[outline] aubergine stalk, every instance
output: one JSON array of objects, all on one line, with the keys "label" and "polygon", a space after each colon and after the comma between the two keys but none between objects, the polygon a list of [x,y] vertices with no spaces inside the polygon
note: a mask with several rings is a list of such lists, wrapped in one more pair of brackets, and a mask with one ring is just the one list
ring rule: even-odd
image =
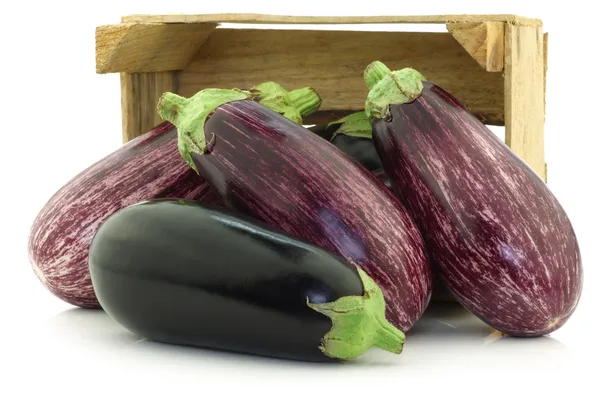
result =
[{"label": "aubergine stalk", "polygon": [[[252,99],[252,94],[241,90],[204,89],[188,99],[168,92],[162,96],[158,106],[159,114],[178,127],[181,156],[200,174],[221,197],[226,208],[241,212],[300,239],[318,246],[342,258],[351,260],[372,277],[382,290],[387,303],[386,317],[397,329],[408,331],[425,311],[431,295],[432,276],[423,240],[416,226],[401,203],[386,186],[346,153],[322,138]],[[310,107],[311,102],[309,97],[295,102]]]},{"label": "aubergine stalk", "polygon": [[90,247],[89,266],[93,283],[102,308],[117,322],[127,329],[150,340],[172,344],[202,347],[273,357],[319,362],[351,360],[375,346],[396,354],[401,354],[405,340],[404,333],[393,327],[385,318],[385,303],[381,290],[366,273],[352,263],[309,243],[297,239],[251,218],[220,207],[189,200],[158,199],[129,206],[111,215],[99,228]]},{"label": "aubergine stalk", "polygon": [[563,326],[576,309],[582,292],[583,274],[579,245],[573,228],[565,211],[543,180],[521,159],[453,96],[410,67],[393,72],[380,62],[374,62],[365,69],[364,77],[369,90],[364,109],[372,122],[373,141],[394,190],[407,207],[425,239],[433,262],[446,286],[460,303],[492,327],[511,336],[533,337],[550,333]]}]

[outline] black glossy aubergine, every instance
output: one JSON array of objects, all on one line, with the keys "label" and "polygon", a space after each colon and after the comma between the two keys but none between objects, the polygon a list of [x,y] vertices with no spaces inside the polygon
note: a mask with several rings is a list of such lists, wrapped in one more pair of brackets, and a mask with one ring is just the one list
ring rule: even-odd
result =
[{"label": "black glossy aubergine", "polygon": [[404,333],[393,327],[385,318],[385,302],[380,288],[358,266],[309,243],[298,240],[249,217],[220,207],[189,200],[159,199],[131,205],[110,216],[97,231],[90,248],[89,267],[96,294],[103,309],[116,321],[127,329],[150,340],[178,345],[194,346],[264,356],[305,361],[341,361],[356,358],[372,347],[379,347],[397,354],[401,353],[404,342]]},{"label": "black glossy aubergine", "polygon": [[372,172],[376,171],[381,175],[383,169],[381,161],[372,141],[372,128],[371,123],[364,111],[358,111],[338,120],[333,121],[327,124],[316,125],[307,129],[330,142],[353,158],[370,171]]}]

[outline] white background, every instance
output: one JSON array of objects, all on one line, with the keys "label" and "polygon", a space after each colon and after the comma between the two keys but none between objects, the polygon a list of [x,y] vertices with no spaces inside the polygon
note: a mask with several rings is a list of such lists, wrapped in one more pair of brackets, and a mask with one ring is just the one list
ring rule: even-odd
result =
[{"label": "white background", "polygon": [[[0,363],[4,367],[0,379],[0,399],[20,399],[30,395],[67,399],[110,398],[211,399],[226,398],[359,398],[513,398],[598,398],[595,382],[599,282],[598,261],[598,150],[600,130],[596,123],[600,109],[597,63],[594,59],[599,44],[593,38],[594,12],[580,0],[557,3],[525,1],[383,1],[338,3],[322,1],[281,2],[251,1],[184,2],[170,1],[67,2],[56,0],[48,2],[3,2],[1,10],[2,134],[0,163],[2,277],[0,281]],[[547,89],[546,154],[549,170],[549,184],[571,218],[580,242],[585,270],[583,297],[575,314],[564,327],[546,338],[522,340],[502,339],[490,343],[485,337],[492,331],[462,310],[432,308],[415,328],[400,357],[374,350],[349,365],[327,366],[271,360],[142,342],[110,320],[104,313],[79,310],[53,297],[37,280],[27,259],[27,237],[32,220],[48,198],[62,185],[81,170],[121,145],[121,126],[119,76],[95,74],[95,26],[118,22],[121,15],[148,13],[208,13],[243,12],[304,15],[382,15],[509,13],[542,19],[549,38]],[[420,27],[429,30],[444,30],[443,25]]]}]

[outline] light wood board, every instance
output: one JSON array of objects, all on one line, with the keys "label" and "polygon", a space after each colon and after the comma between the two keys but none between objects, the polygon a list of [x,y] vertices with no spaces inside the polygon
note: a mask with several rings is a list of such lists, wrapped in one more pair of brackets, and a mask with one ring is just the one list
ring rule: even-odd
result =
[{"label": "light wood board", "polygon": [[543,35],[541,27],[529,27],[507,26],[505,52],[505,108],[506,144],[534,170],[542,179],[546,180],[546,171],[544,151],[545,91],[544,86],[544,68],[545,70]]},{"label": "light wood board", "polygon": [[216,24],[206,23],[208,24],[124,24],[100,26],[96,28],[96,67],[97,73],[125,72],[150,72],[176,70],[184,68],[216,26]]},{"label": "light wood board", "polygon": [[267,81],[276,81],[288,89],[311,86],[323,97],[321,112],[315,116],[320,123],[324,114],[341,111],[348,112],[363,110],[367,89],[362,78],[365,67],[374,60],[380,60],[393,70],[411,66],[423,73],[425,77],[450,91],[485,123],[501,126],[504,122],[504,86],[502,73],[485,72],[449,33],[387,32],[355,32],[276,30],[216,29],[187,67],[179,73],[179,93],[185,96],[190,96],[206,87],[245,88]]},{"label": "light wood board", "polygon": [[461,45],[482,67],[491,72],[498,72],[503,70],[504,64],[504,48],[505,36],[504,38],[505,23],[499,22],[465,23],[452,23],[446,24],[447,30]]},{"label": "light wood board", "polygon": [[163,121],[156,111],[158,100],[163,93],[169,91],[177,92],[177,86],[175,72],[166,71],[168,72],[144,73],[121,73],[121,94],[123,143],[124,143],[150,130]]},{"label": "light wood board", "polygon": [[390,23],[440,23],[465,22],[503,22],[514,25],[527,26],[542,26],[541,19],[530,18],[509,14],[471,15],[467,14],[455,15],[422,15],[400,16],[391,15],[369,16],[305,16],[235,13],[226,13],[224,14],[171,14],[157,15],[135,14],[121,17],[121,22],[130,23],[202,23],[206,22],[227,23],[295,24],[367,24]]}]

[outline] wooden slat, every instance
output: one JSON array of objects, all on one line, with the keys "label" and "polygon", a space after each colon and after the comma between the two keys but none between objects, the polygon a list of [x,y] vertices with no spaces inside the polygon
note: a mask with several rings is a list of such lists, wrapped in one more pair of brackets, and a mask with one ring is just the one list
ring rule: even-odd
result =
[{"label": "wooden slat", "polygon": [[[548,33],[544,33],[543,40],[544,62],[544,114],[545,116],[546,104],[546,82],[548,63],[547,65],[548,49]],[[548,179],[548,171],[547,162],[545,162],[544,165],[544,176],[546,183]]]},{"label": "wooden slat", "polygon": [[546,180],[546,172],[544,150],[544,128],[545,112],[544,83],[544,55],[542,27],[529,27],[507,26],[506,42],[505,75],[505,99],[506,131],[505,138],[507,145],[531,167],[542,179]]},{"label": "wooden slat", "polygon": [[452,23],[446,24],[447,30],[458,42],[482,67],[491,72],[498,72],[503,70],[504,64],[504,29],[505,23],[501,22],[483,22],[481,23]]},{"label": "wooden slat", "polygon": [[543,44],[544,64],[544,108],[545,106],[546,85],[547,70],[548,66],[547,64],[548,48],[548,33],[544,33],[543,40]]},{"label": "wooden slat", "polygon": [[175,70],[184,68],[216,26],[214,23],[198,24],[142,24],[126,23],[128,24],[108,25],[96,27],[96,73],[127,72],[149,72]]},{"label": "wooden slat", "polygon": [[487,72],[474,62],[449,33],[319,31],[271,30],[216,29],[193,60],[179,75],[179,90],[182,95],[189,96],[206,87],[234,87],[245,88],[267,81],[275,81],[290,89],[311,86],[323,97],[320,115],[338,111],[348,112],[362,110],[367,93],[367,89],[362,78],[364,68],[373,60],[380,60],[394,70],[409,66],[417,69],[429,79],[450,91],[486,123],[502,125],[504,120],[503,78],[501,73]]},{"label": "wooden slat", "polygon": [[121,22],[150,23],[202,23],[206,22],[225,23],[249,23],[272,24],[367,24],[390,23],[441,23],[464,22],[504,22],[515,25],[526,26],[542,26],[541,19],[528,18],[510,14],[472,15],[465,14],[459,15],[423,15],[401,16],[388,15],[376,16],[303,16],[233,13],[223,14],[181,14],[149,15],[139,14],[123,16]]},{"label": "wooden slat", "polygon": [[158,100],[163,93],[167,91],[177,92],[176,72],[169,72],[141,73],[121,73],[121,94],[122,116],[122,125],[123,143],[124,143],[150,130],[163,121],[156,111]]}]

